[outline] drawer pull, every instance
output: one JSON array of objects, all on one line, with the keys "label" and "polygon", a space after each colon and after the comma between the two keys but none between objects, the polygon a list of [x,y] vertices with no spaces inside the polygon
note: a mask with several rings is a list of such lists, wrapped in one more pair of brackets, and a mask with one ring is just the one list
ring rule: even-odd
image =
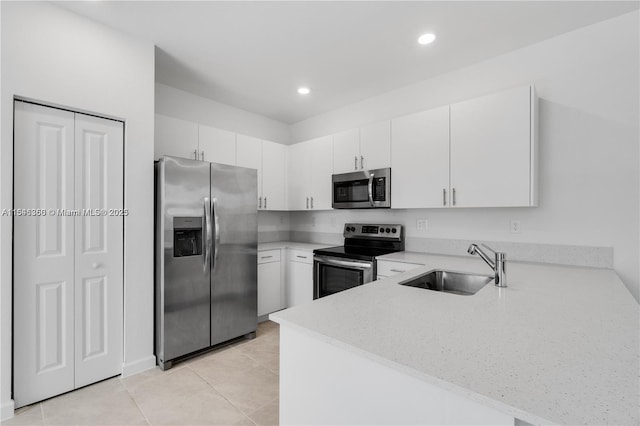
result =
[{"label": "drawer pull", "polygon": [[304,259],[307,259],[307,256],[296,255],[296,257]]},{"label": "drawer pull", "polygon": [[270,255],[271,256],[261,256],[261,259],[266,259],[274,257]]},{"label": "drawer pull", "polygon": [[402,273],[407,272],[404,270],[392,269],[389,271],[393,272]]}]

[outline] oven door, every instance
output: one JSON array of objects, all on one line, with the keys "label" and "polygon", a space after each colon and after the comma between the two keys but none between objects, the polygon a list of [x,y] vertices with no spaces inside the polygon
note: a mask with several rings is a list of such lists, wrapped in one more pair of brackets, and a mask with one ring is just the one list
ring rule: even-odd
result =
[{"label": "oven door", "polygon": [[374,280],[375,272],[375,261],[366,261],[340,258],[328,256],[314,255],[314,299],[316,299],[336,293]]}]

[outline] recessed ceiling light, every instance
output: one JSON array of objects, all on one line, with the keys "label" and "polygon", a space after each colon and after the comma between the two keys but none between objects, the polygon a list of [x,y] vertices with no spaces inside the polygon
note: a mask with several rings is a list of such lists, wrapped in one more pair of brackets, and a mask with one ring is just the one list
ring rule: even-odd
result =
[{"label": "recessed ceiling light", "polygon": [[310,89],[306,87],[302,87],[298,88],[297,92],[302,95],[306,95],[310,93]]},{"label": "recessed ceiling light", "polygon": [[425,33],[418,38],[418,43],[422,45],[424,45],[432,43],[436,38],[436,36],[432,33]]}]

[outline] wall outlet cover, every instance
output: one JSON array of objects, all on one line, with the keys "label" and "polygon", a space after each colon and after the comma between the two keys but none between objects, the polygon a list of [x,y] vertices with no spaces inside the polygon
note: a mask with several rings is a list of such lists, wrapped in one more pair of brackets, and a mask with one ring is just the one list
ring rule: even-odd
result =
[{"label": "wall outlet cover", "polygon": [[416,229],[422,231],[426,230],[428,227],[428,223],[427,219],[417,219],[416,224]]},{"label": "wall outlet cover", "polygon": [[510,225],[510,232],[512,233],[519,234],[521,231],[521,222],[518,220],[511,220]]}]

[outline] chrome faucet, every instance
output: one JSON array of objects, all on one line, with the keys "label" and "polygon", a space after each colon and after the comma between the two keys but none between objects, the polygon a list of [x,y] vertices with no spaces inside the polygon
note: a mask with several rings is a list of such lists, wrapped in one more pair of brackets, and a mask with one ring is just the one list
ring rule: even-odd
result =
[{"label": "chrome faucet", "polygon": [[499,287],[507,287],[506,274],[506,253],[502,252],[496,252],[492,249],[484,244],[481,245],[492,252],[495,256],[495,260],[492,261],[476,244],[471,244],[468,249],[468,253],[472,255],[477,253],[495,272],[494,284]]}]

